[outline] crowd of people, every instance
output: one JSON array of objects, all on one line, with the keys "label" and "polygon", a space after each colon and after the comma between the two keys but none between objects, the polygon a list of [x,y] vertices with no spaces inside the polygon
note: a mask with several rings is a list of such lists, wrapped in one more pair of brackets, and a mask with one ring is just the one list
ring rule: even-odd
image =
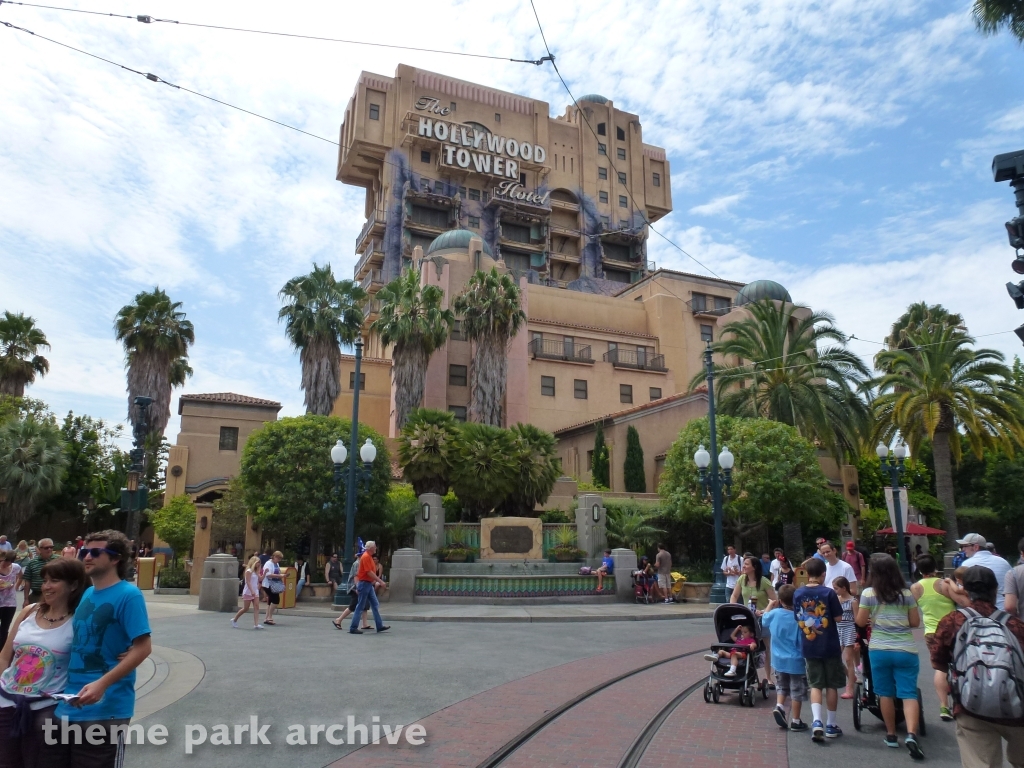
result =
[{"label": "crowd of people", "polygon": [[[969,768],[1002,768],[1004,744],[1011,766],[1024,767],[1024,538],[1016,567],[994,553],[982,535],[972,533],[957,541],[961,548],[953,574],[939,579],[935,559],[921,552],[915,560],[915,580],[908,582],[897,560],[885,552],[866,556],[849,541],[841,558],[831,542],[819,538],[816,553],[800,565],[806,575],[806,585],[794,585],[794,569],[780,549],[773,560],[748,553],[741,557],[730,546],[722,564],[733,602],[747,605],[760,617],[769,683],[776,688],[777,705],[772,714],[779,726],[794,731],[810,730],[815,742],[843,735],[836,718],[839,698],[853,699],[867,670],[886,730],[884,745],[898,749],[897,720],[900,712],[907,731],[903,743],[915,761],[925,757],[917,736],[921,718],[917,686],[921,658],[913,630],[922,626],[942,721],[954,721],[963,765]],[[811,725],[801,719],[803,704],[810,700]],[[866,647],[868,659],[861,659],[861,648]]]}]

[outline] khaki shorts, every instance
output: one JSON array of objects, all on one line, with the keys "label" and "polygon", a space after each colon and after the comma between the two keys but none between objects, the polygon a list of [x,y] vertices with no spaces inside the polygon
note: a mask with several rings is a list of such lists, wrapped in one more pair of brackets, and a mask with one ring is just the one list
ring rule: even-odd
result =
[{"label": "khaki shorts", "polygon": [[811,689],[834,689],[845,688],[847,681],[847,672],[842,658],[837,656],[820,659],[811,658],[805,659],[808,685]]},{"label": "khaki shorts", "polygon": [[670,579],[669,575],[665,574],[658,574],[657,578],[659,586],[663,590],[668,591],[670,588]]}]

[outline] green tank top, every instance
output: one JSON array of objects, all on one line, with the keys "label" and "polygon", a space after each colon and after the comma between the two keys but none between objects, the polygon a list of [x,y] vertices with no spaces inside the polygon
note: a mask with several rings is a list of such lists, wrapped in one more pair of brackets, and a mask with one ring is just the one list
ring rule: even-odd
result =
[{"label": "green tank top", "polygon": [[923,578],[918,582],[922,587],[922,594],[917,602],[922,613],[925,634],[934,634],[941,619],[956,608],[955,604],[948,598],[935,591],[934,586],[938,579],[934,577]]},{"label": "green tank top", "polygon": [[762,577],[761,582],[755,587],[748,585],[748,579],[743,575],[741,585],[741,592],[744,605],[749,605],[751,596],[756,595],[757,605],[757,610],[765,611],[770,600],[767,590],[771,587],[771,583],[766,577]]}]

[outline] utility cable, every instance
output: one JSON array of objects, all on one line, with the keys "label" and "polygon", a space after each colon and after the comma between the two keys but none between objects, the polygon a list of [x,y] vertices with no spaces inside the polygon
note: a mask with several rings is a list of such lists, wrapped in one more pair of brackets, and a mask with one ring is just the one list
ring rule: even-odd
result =
[{"label": "utility cable", "polygon": [[158,18],[147,15],[127,15],[29,3],[12,0],[0,0],[0,4],[16,5],[65,12],[71,12],[133,20],[146,24],[163,23],[225,31],[230,31],[337,43],[441,54],[531,64],[539,66],[548,59],[544,57],[536,60],[512,58],[492,55],[389,44],[282,32],[225,26]]}]

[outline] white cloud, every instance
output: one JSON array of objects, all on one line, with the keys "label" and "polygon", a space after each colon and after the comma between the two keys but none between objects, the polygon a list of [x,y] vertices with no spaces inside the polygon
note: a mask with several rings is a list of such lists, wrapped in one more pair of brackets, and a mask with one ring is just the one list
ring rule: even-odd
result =
[{"label": "white cloud", "polygon": [[725,213],[737,203],[746,198],[746,193],[735,193],[735,194],[717,197],[704,204],[690,208],[689,213],[697,215],[710,216],[719,215]]}]

